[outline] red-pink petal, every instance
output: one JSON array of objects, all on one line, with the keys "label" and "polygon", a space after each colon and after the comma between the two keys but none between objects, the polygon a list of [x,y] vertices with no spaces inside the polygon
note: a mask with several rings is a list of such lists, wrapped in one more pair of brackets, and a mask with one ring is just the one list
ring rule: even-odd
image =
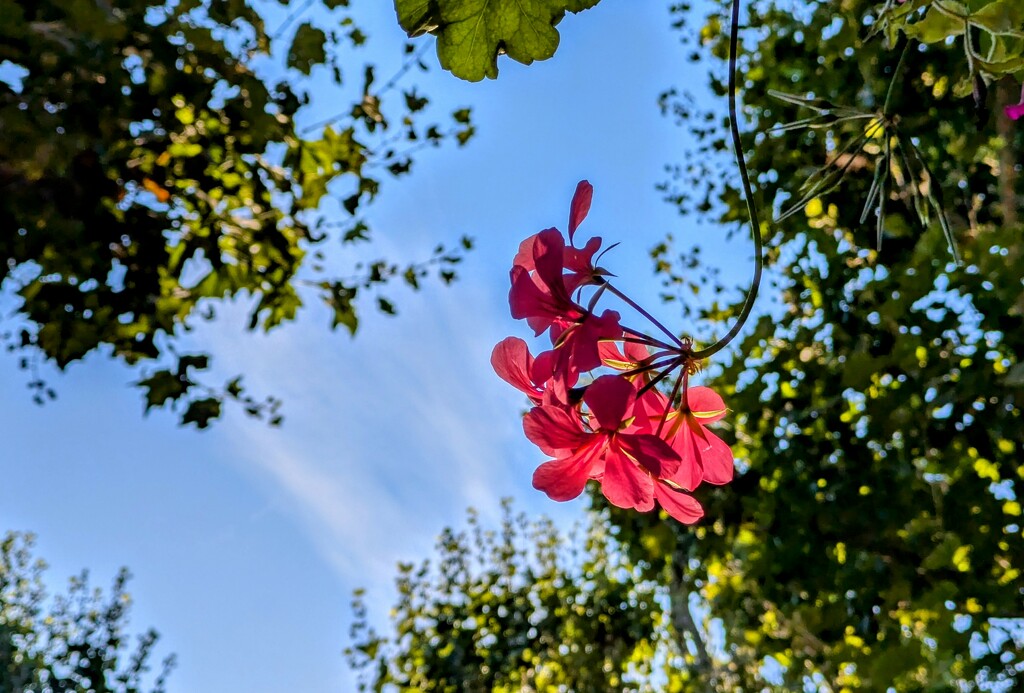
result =
[{"label": "red-pink petal", "polygon": [[1024,103],[1017,104],[1004,106],[1004,111],[1007,117],[1015,121],[1024,117]]},{"label": "red-pink petal", "polygon": [[[634,425],[638,432],[653,433],[658,430],[662,418],[668,411],[671,416],[672,410],[668,406],[668,397],[656,389],[650,389],[637,399],[633,409]],[[662,427],[662,435],[666,435],[670,428],[671,420]],[[645,381],[636,379],[633,384],[639,386]]]},{"label": "red-pink petal", "polygon": [[523,426],[526,437],[548,455],[556,457],[563,456],[566,451],[573,451],[581,447],[592,435],[583,430],[582,425],[577,416],[559,407],[547,405],[532,408],[523,419]]},{"label": "red-pink petal", "polygon": [[698,501],[688,494],[677,491],[664,484],[658,483],[653,492],[659,505],[672,517],[685,524],[692,524],[698,521],[704,514],[703,510]]},{"label": "red-pink petal", "polygon": [[615,436],[614,443],[627,455],[656,477],[671,477],[678,472],[681,460],[677,452],[663,440],[651,434],[632,434],[620,433]]},{"label": "red-pink petal", "polygon": [[580,274],[585,276],[575,282],[577,285],[585,281],[589,281],[594,273],[593,260],[594,256],[600,248],[602,241],[601,237],[595,237],[590,239],[582,249],[578,249],[571,246],[565,247],[564,264],[566,269],[572,272]]},{"label": "red-pink petal", "polygon": [[571,300],[565,288],[563,278],[565,242],[561,234],[557,229],[551,228],[540,232],[537,236],[533,247],[536,275],[558,303],[565,304],[570,304]]},{"label": "red-pink petal", "polygon": [[626,417],[635,399],[636,391],[632,384],[625,378],[615,375],[606,375],[598,378],[588,387],[584,396],[584,401],[590,409],[602,429],[608,431],[616,431]]},{"label": "red-pink petal", "polygon": [[588,181],[584,180],[579,182],[575,191],[571,204],[568,230],[570,242],[571,243],[575,232],[580,223],[585,219],[589,211],[591,205],[593,193],[593,187]]},{"label": "red-pink petal", "polygon": [[642,512],[651,511],[654,506],[654,482],[652,478],[637,467],[634,463],[624,456],[616,454],[610,454],[605,457],[605,469],[601,481],[602,492],[611,504],[621,508],[634,508]]},{"label": "red-pink petal", "polygon": [[697,444],[698,440],[684,420],[679,427],[674,437],[670,441],[673,448],[679,455],[681,460],[679,468],[674,475],[663,477],[669,479],[683,488],[692,491],[703,481],[703,470]]},{"label": "red-pink petal", "polygon": [[599,350],[600,341],[606,339],[615,339],[622,336],[622,329],[619,323],[620,317],[618,312],[607,310],[601,316],[589,315],[582,321],[578,329],[578,333],[574,335],[573,356],[574,365],[581,372],[592,370],[601,366],[602,362]]},{"label": "red-pink petal", "polygon": [[702,424],[709,424],[721,420],[727,412],[724,400],[710,388],[702,386],[687,388],[686,399],[690,409]]},{"label": "red-pink petal", "polygon": [[522,392],[538,403],[543,392],[542,388],[537,387],[531,377],[534,359],[530,353],[526,344],[522,339],[515,337],[508,337],[496,345],[492,352],[491,359],[491,364],[498,376]]},{"label": "red-pink petal", "polygon": [[701,463],[703,471],[703,480],[711,484],[720,485],[730,483],[734,475],[733,455],[731,449],[727,444],[711,431],[704,429],[705,438],[703,440],[695,436],[694,440],[699,450]]},{"label": "red-pink petal", "polygon": [[552,500],[561,501],[572,500],[581,494],[591,474],[595,459],[600,456],[601,448],[592,446],[588,446],[572,456],[562,459],[549,461],[541,465],[535,470],[532,481],[535,488],[546,493]]},{"label": "red-pink petal", "polygon": [[517,266],[522,267],[528,271],[535,271],[534,250],[534,245],[538,234],[535,234],[522,241],[516,255],[513,260],[513,267]]},{"label": "red-pink petal", "polygon": [[510,311],[514,319],[525,319],[538,336],[557,322],[574,322],[581,314],[574,304],[551,293],[536,274],[531,274],[522,266],[514,266],[510,274],[512,284],[509,294]]}]

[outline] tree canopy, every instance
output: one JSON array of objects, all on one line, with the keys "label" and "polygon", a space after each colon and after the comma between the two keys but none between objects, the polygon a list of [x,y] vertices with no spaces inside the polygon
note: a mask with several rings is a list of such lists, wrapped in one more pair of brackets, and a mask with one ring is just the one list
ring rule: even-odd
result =
[{"label": "tree canopy", "polygon": [[152,629],[141,635],[134,649],[130,646],[127,625],[131,601],[125,589],[129,576],[124,569],[118,574],[108,595],[90,588],[86,572],[72,579],[67,593],[55,596],[48,594],[42,579],[46,565],[32,556],[33,537],[9,532],[0,541],[0,692],[15,693],[30,691],[51,691],[65,693],[139,693],[146,691],[161,693],[174,663],[174,657],[166,657],[156,677],[150,672],[153,649],[158,637]]},{"label": "tree canopy", "polygon": [[[20,353],[38,402],[55,394],[38,374],[40,360],[62,368],[96,351],[141,368],[146,407],[175,406],[183,422],[203,427],[218,416],[224,399],[239,400],[249,413],[279,422],[278,402],[247,395],[240,376],[221,386],[204,383],[198,373],[209,366],[209,356],[175,347],[194,322],[211,318],[225,299],[239,298],[249,305],[249,329],[269,330],[294,319],[304,302],[315,296],[332,308],[332,326],[355,332],[364,293],[385,313],[395,313],[394,302],[378,290],[394,277],[415,288],[429,272],[449,283],[469,238],[452,248],[439,245],[433,257],[378,261],[353,267],[338,248],[368,241],[372,233],[364,211],[380,190],[382,178],[407,175],[417,149],[451,139],[464,144],[474,132],[468,110],[459,110],[445,123],[425,123],[429,98],[395,79],[380,85],[373,65],[357,66],[357,49],[367,40],[350,13],[347,0],[326,0],[314,17],[304,20],[311,3],[298,6],[273,35],[260,14],[244,1],[65,2],[1,0],[0,11],[0,140],[0,287],[17,306],[16,319],[3,337],[9,350]],[[300,112],[311,100],[310,74],[337,85],[363,82],[356,98],[325,122],[299,127]],[[420,59],[408,49],[402,75]]]}]

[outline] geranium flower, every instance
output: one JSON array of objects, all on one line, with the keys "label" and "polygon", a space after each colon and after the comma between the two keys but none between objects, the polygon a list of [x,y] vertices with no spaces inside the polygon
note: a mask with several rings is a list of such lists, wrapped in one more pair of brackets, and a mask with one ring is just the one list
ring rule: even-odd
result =
[{"label": "geranium flower", "polygon": [[692,490],[703,481],[715,485],[723,485],[730,482],[734,475],[733,455],[729,446],[706,426],[722,419],[728,411],[721,397],[710,388],[699,386],[690,388],[684,393],[683,405],[680,409],[670,412],[666,418],[666,439],[680,456],[682,461],[678,474],[671,479],[687,490]]},{"label": "geranium flower", "polygon": [[[593,265],[594,256],[600,248],[602,241],[600,237],[591,238],[583,248],[575,248],[574,243],[574,235],[576,230],[588,214],[592,200],[593,188],[585,179],[578,184],[571,203],[568,232],[570,244],[566,246],[563,240],[562,249],[563,269],[569,272],[561,277],[570,296],[578,287],[594,282],[595,278],[604,273]],[[536,270],[536,243],[541,234],[535,234],[522,242],[516,255],[513,260],[513,267],[522,267],[531,273]],[[557,229],[548,229],[540,233],[557,232]]]},{"label": "geranium flower", "polygon": [[507,337],[496,345],[492,352],[491,359],[491,365],[499,377],[525,394],[536,406],[541,403],[544,393],[544,387],[537,384],[533,379],[531,374],[534,363],[534,358],[530,352],[525,341],[516,337]]},{"label": "geranium flower", "polygon": [[601,363],[598,347],[598,340],[618,338],[622,335],[619,313],[607,310],[600,316],[592,315],[573,301],[563,276],[565,253],[564,239],[556,229],[548,229],[538,234],[533,245],[533,272],[521,265],[514,266],[511,274],[512,284],[509,295],[510,308],[513,318],[526,320],[538,335],[548,329],[554,349],[538,356],[534,381],[539,382],[554,378],[562,391],[575,384],[579,373],[599,367]]},{"label": "geranium flower", "polygon": [[679,455],[664,441],[649,433],[629,432],[624,424],[630,418],[637,392],[630,382],[621,376],[607,375],[596,379],[587,389],[582,400],[591,411],[586,423],[576,411],[549,405],[535,407],[524,419],[524,431],[527,437],[555,459],[540,465],[533,475],[533,486],[557,501],[572,500],[580,495],[589,479],[599,479],[603,493],[610,503],[618,507],[649,511],[655,504],[656,479],[673,476],[678,471]]}]

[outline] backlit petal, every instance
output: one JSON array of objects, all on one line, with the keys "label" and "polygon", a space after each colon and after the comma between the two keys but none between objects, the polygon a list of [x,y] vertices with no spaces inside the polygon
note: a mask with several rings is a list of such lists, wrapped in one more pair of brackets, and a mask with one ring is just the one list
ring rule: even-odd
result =
[{"label": "backlit petal", "polygon": [[588,181],[584,180],[579,182],[571,202],[568,233],[571,244],[575,232],[577,228],[586,217],[589,211],[591,205],[593,193],[593,187]]},{"label": "backlit petal", "polygon": [[592,435],[583,430],[582,424],[577,416],[559,407],[547,405],[532,408],[523,419],[523,426],[526,437],[548,455],[558,457],[563,456],[568,451],[574,451],[583,445]]},{"label": "backlit petal", "polygon": [[734,474],[733,454],[729,446],[714,433],[705,429],[705,440],[695,439],[700,452],[701,464],[703,471],[703,480],[711,484],[720,485],[726,484],[732,481]]},{"label": "backlit petal", "polygon": [[688,388],[686,398],[690,409],[703,425],[721,420],[728,411],[722,398],[710,388],[702,386]]},{"label": "backlit petal", "polygon": [[652,478],[637,467],[632,461],[622,455],[610,454],[605,457],[605,469],[601,481],[602,491],[610,503],[621,508],[634,508],[642,512],[652,510],[654,506],[654,482]]},{"label": "backlit petal", "polygon": [[561,501],[572,500],[581,494],[591,474],[596,451],[588,447],[576,454],[567,458],[547,462],[539,466],[535,471],[533,477],[533,487],[546,493],[552,500]]},{"label": "backlit petal", "polygon": [[527,395],[536,402],[540,401],[543,390],[535,385],[531,377],[534,361],[525,342],[521,339],[516,337],[508,337],[497,344],[492,352],[491,359],[491,364],[498,376]]},{"label": "backlit petal", "polygon": [[698,501],[688,494],[674,490],[665,484],[658,483],[654,491],[655,497],[659,505],[672,517],[685,524],[692,524],[698,521],[704,514],[703,510]]},{"label": "backlit petal", "polygon": [[663,440],[651,434],[630,434],[620,433],[615,436],[614,444],[632,459],[656,477],[671,477],[677,473],[681,462],[680,457],[676,451]]},{"label": "backlit petal", "polygon": [[630,410],[635,399],[636,390],[628,380],[620,376],[614,375],[606,375],[598,378],[588,387],[584,397],[584,401],[590,409],[602,429],[615,432],[619,427]]}]

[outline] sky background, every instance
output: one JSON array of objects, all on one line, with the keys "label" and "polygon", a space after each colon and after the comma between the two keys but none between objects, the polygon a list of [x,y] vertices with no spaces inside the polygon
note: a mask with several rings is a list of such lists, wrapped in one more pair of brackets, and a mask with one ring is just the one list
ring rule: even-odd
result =
[{"label": "sky background", "polygon": [[[442,527],[462,524],[468,505],[480,510],[486,525],[497,521],[501,497],[513,496],[518,510],[552,516],[565,527],[581,516],[585,501],[557,505],[530,487],[531,472],[544,457],[521,434],[522,397],[492,374],[488,359],[494,343],[508,335],[528,336],[527,328],[507,315],[508,270],[519,241],[545,227],[564,227],[575,183],[586,177],[595,187],[594,205],[580,233],[623,243],[603,261],[633,296],[680,330],[674,310],[659,306],[648,250],[671,232],[684,244],[700,239],[705,261],[723,263],[725,279],[741,283],[750,271],[747,246],[726,247],[723,229],[697,229],[663,201],[654,187],[686,144],[684,131],[658,113],[657,96],[673,84],[699,91],[706,78],[688,62],[664,3],[605,0],[597,7],[560,23],[561,45],[554,59],[525,68],[502,57],[499,80],[469,85],[437,69],[412,79],[443,114],[470,105],[479,132],[467,147],[423,151],[417,158],[411,177],[386,183],[369,216],[377,238],[373,255],[408,260],[426,258],[437,241],[454,242],[465,233],[477,242],[451,288],[429,281],[421,293],[394,291],[399,318],[378,317],[367,305],[358,337],[328,330],[329,314],[313,301],[297,323],[263,336],[247,332],[244,306],[222,311],[213,324],[199,325],[189,341],[212,354],[219,374],[244,373],[252,394],[277,394],[284,402],[285,423],[275,430],[230,407],[209,432],[177,427],[174,415],[158,411],[144,417],[136,372],[95,355],[61,375],[42,369],[60,394],[56,402],[35,407],[13,356],[0,354],[0,456],[4,472],[0,495],[0,530],[30,530],[38,535],[36,554],[49,562],[48,583],[62,590],[68,576],[88,567],[94,584],[106,588],[121,565],[132,570],[133,628],[160,630],[157,660],[174,651],[179,663],[168,684],[171,691],[347,691],[355,687],[343,659],[352,589],[367,587],[374,622],[383,624],[394,595],[395,563],[427,558]],[[378,63],[378,78],[386,78],[400,63],[403,38],[389,2],[356,0],[353,13],[371,40],[348,69],[355,89],[362,60]],[[342,102],[320,93],[306,117],[313,123]]]}]

